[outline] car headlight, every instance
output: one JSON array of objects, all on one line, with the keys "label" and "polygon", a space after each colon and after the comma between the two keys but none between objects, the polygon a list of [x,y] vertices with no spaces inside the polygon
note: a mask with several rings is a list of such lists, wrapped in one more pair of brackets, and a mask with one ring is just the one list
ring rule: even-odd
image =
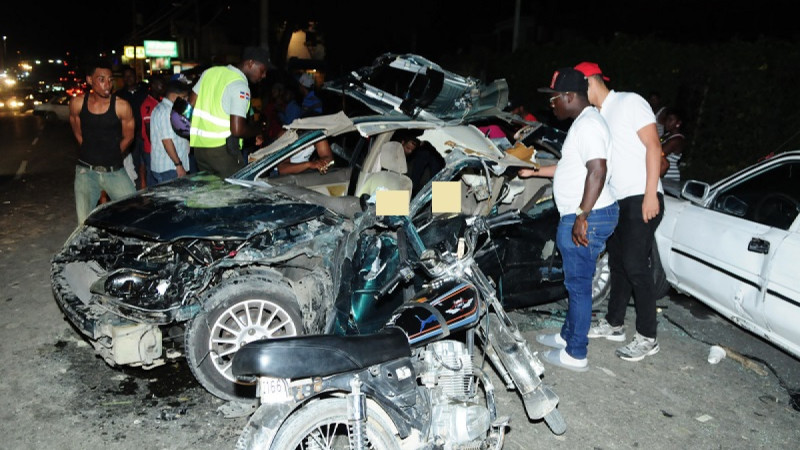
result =
[{"label": "car headlight", "polygon": [[147,297],[151,297],[163,295],[170,284],[170,281],[159,278],[157,274],[153,274],[130,269],[119,269],[99,279],[91,286],[90,291],[97,294],[108,295],[119,298]]}]

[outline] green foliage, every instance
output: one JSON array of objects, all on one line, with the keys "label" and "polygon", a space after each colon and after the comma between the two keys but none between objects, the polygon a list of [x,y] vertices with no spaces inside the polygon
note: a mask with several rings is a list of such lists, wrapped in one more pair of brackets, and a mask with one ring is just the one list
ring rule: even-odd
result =
[{"label": "green foliage", "polygon": [[675,43],[657,39],[619,35],[609,41],[596,41],[575,40],[552,44],[524,46],[512,55],[496,55],[486,79],[507,78],[512,97],[523,98],[538,117],[548,117],[547,96],[535,90],[548,84],[555,69],[585,61],[597,62],[611,79],[608,86],[619,91],[634,91],[645,97],[652,91],[659,91],[667,106],[677,106],[684,111],[684,127],[690,143],[684,157],[688,165],[684,173],[685,177],[713,182],[755,162],[766,155],[800,148],[800,91],[794,84],[800,74],[800,55],[794,42],[763,38],[755,42],[737,41],[704,45]]}]

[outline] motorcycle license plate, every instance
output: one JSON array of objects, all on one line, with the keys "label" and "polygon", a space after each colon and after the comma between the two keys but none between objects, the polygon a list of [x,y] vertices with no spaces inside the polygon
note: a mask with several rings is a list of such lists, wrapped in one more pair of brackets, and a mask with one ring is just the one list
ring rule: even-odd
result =
[{"label": "motorcycle license plate", "polygon": [[291,401],[292,397],[289,390],[289,384],[288,380],[279,378],[260,377],[259,380],[261,403],[283,403]]}]

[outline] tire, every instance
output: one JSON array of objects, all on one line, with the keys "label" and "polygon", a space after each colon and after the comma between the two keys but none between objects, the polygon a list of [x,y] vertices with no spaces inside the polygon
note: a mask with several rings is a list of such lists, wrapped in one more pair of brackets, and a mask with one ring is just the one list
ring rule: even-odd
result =
[{"label": "tire", "polygon": [[[295,449],[318,448],[322,450],[346,450],[350,448],[348,440],[348,425],[346,400],[342,398],[328,398],[306,404],[294,413],[282,424],[275,437],[270,448],[274,450],[290,450]],[[398,439],[393,434],[388,419],[375,404],[368,402],[366,429],[368,443],[366,448],[377,450],[399,450]],[[308,442],[316,445],[306,446]],[[324,442],[318,438],[324,436]]]},{"label": "tire", "polygon": [[[607,300],[610,294],[610,268],[609,268],[607,251],[603,251],[598,257],[594,276],[592,282],[592,310],[599,309],[602,304]],[[569,297],[557,300],[558,305],[564,309],[568,308],[569,302]]]},{"label": "tire", "polygon": [[607,300],[610,294],[610,270],[607,251],[603,251],[598,257],[594,276],[592,282],[592,309],[596,309],[600,307],[601,304]]},{"label": "tire", "polygon": [[555,435],[563,435],[567,429],[567,425],[563,417],[558,409],[554,408],[544,417],[544,421]]},{"label": "tire", "polygon": [[652,248],[650,258],[650,266],[653,276],[655,289],[654,291],[656,299],[660,299],[668,294],[671,286],[667,280],[662,264],[656,243],[654,241]]},{"label": "tire", "polygon": [[290,289],[265,276],[248,274],[227,280],[212,288],[202,299],[203,310],[192,319],[187,327],[185,336],[187,361],[192,372],[201,385],[214,395],[225,400],[234,401],[247,401],[255,398],[255,385],[247,385],[236,382],[229,368],[236,349],[249,342],[265,338],[286,337],[303,334],[302,318],[294,295]]},{"label": "tire", "polygon": [[[592,306],[593,310],[598,309],[608,298],[610,294],[610,269],[607,251],[603,251],[600,255],[597,260],[595,273],[592,282]],[[649,263],[653,273],[656,298],[659,299],[667,295],[671,286],[669,284],[666,278],[655,242],[652,249]],[[565,308],[568,304],[568,299],[564,299],[562,302]]]}]

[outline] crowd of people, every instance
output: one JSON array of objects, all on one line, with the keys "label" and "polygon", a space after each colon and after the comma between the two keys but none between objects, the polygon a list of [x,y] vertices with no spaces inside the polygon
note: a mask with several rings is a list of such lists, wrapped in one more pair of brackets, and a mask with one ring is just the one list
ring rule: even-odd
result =
[{"label": "crowd of people", "polygon": [[[96,205],[123,197],[141,189],[198,171],[206,171],[224,178],[246,165],[248,152],[278,138],[286,125],[298,118],[322,114],[322,102],[315,94],[316,81],[312,73],[302,73],[292,79],[293,84],[274,82],[269,97],[258,112],[252,103],[251,86],[260,84],[272,67],[269,51],[259,47],[246,47],[238,63],[211,67],[203,71],[194,84],[183,73],[170,76],[155,74],[145,81],[139,80],[133,67],[126,66],[121,69],[122,86],[115,91],[111,62],[102,58],[92,61],[85,71],[89,92],[73,98],[70,104],[70,123],[80,149],[75,182],[76,206],[80,223]],[[280,167],[284,173],[295,173],[308,169],[326,170],[333,158],[329,146],[316,145],[317,159],[289,162]],[[185,121],[185,133],[176,126],[176,117]]]},{"label": "crowd of people", "polygon": [[[662,105],[658,93],[652,93],[648,100],[633,92],[618,92],[606,86],[609,79],[595,62],[582,62],[574,66],[557,69],[549,85],[538,91],[552,95],[548,101],[557,120],[571,120],[558,164],[537,169],[520,169],[519,177],[552,177],[554,197],[560,215],[556,243],[562,256],[569,302],[566,320],[558,333],[537,336],[539,342],[554,349],[543,354],[544,361],[572,370],[586,371],[589,338],[601,338],[621,342],[626,340],[624,323],[628,300],[633,297],[636,313],[634,338],[615,352],[620,358],[634,362],[658,353],[655,286],[648,268],[654,234],[663,216],[664,202],[661,178],[679,180],[685,137],[681,130],[683,119],[680,110]],[[315,78],[307,72],[296,78],[297,91],[282,83],[274,83],[257,121],[253,120],[250,85],[262,82],[272,65],[267,49],[247,46],[237,64],[207,68],[192,87],[184,77],[153,77],[146,86],[136,82],[134,70],[123,70],[124,87],[112,93],[112,74],[110,64],[98,60],[86,73],[91,92],[75,97],[70,104],[70,124],[80,148],[74,187],[78,220],[82,222],[104,193],[112,200],[134,193],[135,189],[185,176],[197,169],[225,178],[240,169],[246,162],[245,140],[252,139],[257,147],[279,137],[285,125],[298,118],[321,114],[324,106],[315,93]],[[397,136],[407,159],[414,187],[443,167],[440,154],[413,135]],[[309,169],[324,173],[334,159],[328,141],[322,141],[277,166],[278,174],[300,173]],[[597,256],[607,247],[611,274],[608,311],[597,323],[591,324],[592,284]],[[188,136],[174,127],[175,105],[181,102],[192,111]],[[527,121],[537,121],[521,104],[512,104],[511,111]],[[132,159],[134,171],[125,171],[125,158]]]}]

